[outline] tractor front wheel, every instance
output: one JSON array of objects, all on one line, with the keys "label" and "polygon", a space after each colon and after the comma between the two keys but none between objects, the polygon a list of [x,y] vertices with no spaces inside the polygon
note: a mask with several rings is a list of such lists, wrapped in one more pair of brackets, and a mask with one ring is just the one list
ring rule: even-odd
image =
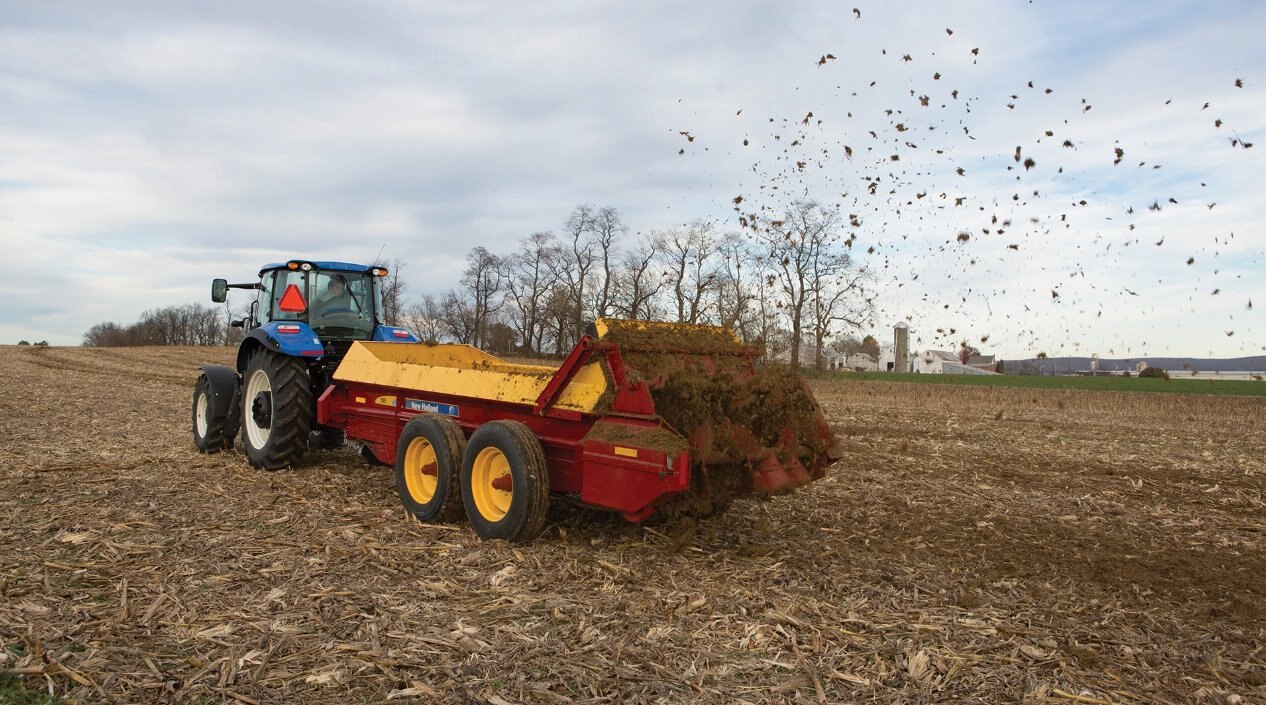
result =
[{"label": "tractor front wheel", "polygon": [[296,464],[307,449],[313,422],[314,404],[307,367],[302,360],[261,349],[248,362],[243,379],[241,427],[243,441],[249,461],[255,467],[272,470]]},{"label": "tractor front wheel", "polygon": [[397,489],[403,505],[410,514],[424,522],[453,519],[460,515],[461,505],[459,478],[466,440],[459,426],[450,418],[436,414],[425,413],[413,418],[405,427],[398,441],[395,466]]},{"label": "tractor front wheel", "polygon": [[199,451],[206,453],[215,453],[232,448],[236,430],[233,426],[231,415],[218,415],[213,400],[214,393],[207,375],[199,375],[194,391],[192,407],[192,427],[195,444]]},{"label": "tractor front wheel", "polygon": [[481,425],[471,436],[467,444],[462,467],[461,490],[467,517],[478,535],[486,539],[504,539],[518,542],[532,540],[543,530],[550,499],[549,473],[541,443],[526,425],[513,421],[493,421]]}]

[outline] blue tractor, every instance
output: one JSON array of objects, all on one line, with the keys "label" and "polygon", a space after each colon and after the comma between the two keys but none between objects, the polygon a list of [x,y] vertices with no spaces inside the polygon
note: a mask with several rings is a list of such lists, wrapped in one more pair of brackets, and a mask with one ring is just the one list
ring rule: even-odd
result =
[{"label": "blue tractor", "polygon": [[261,267],[258,283],[230,284],[223,278],[212,281],[212,301],[225,303],[229,288],[254,290],[257,296],[245,318],[230,323],[247,331],[238,351],[235,369],[219,365],[204,365],[193,394],[192,421],[194,441],[199,450],[208,454],[232,448],[239,429],[248,460],[256,467],[272,470],[296,464],[309,448],[329,448],[342,444],[342,432],[315,425],[315,401],[329,385],[334,371],[355,340],[419,342],[408,330],[384,324],[382,284],[388,273],[384,267],[325,261],[290,260]]}]

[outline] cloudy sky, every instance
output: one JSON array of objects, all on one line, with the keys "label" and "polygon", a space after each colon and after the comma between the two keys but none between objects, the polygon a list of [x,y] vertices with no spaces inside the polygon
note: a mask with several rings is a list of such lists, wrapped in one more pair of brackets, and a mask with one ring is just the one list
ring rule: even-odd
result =
[{"label": "cloudy sky", "polygon": [[740,213],[771,218],[795,198],[811,198],[856,220],[853,255],[872,272],[876,331],[886,341],[892,323],[908,319],[922,348],[967,340],[1006,357],[1053,354],[1240,356],[1263,353],[1266,298],[1266,131],[1266,5],[1255,2],[757,2],[231,2],[50,2],[0,5],[0,244],[10,263],[1,287],[0,343],[27,339],[74,345],[98,321],[132,322],[146,308],[206,299],[210,278],[250,279],[260,263],[296,256],[367,261],[379,253],[406,261],[412,292],[439,292],[455,284],[471,245],[506,253],[531,232],[558,228],[577,203],[616,206],[633,234],[705,217],[738,230]]}]

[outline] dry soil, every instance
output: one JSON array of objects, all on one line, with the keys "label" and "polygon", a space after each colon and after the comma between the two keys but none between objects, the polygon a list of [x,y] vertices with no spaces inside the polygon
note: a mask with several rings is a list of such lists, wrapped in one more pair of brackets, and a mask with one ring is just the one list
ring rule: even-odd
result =
[{"label": "dry soil", "polygon": [[226,362],[232,353],[218,349],[46,349],[3,347],[0,358],[0,665],[74,702],[358,703],[398,699],[449,703],[737,703],[830,702],[1221,703],[1266,701],[1266,423],[1262,399],[815,381],[815,394],[843,442],[845,457],[824,480],[773,501],[738,501],[727,514],[692,525],[638,527],[606,514],[557,503],[545,534],[529,546],[479,541],[463,523],[426,526],[404,520],[389,469],[370,467],[348,450],[313,454],[302,468],[274,473],[252,470],[240,454],[199,455],[190,439],[189,401],[198,362]]}]

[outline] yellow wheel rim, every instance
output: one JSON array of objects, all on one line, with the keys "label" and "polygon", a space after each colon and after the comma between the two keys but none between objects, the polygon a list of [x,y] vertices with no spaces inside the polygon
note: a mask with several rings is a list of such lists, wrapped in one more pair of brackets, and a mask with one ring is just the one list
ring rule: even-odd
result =
[{"label": "yellow wheel rim", "polygon": [[419,437],[412,440],[406,450],[404,462],[404,480],[410,496],[416,503],[424,505],[430,502],[435,495],[438,485],[438,463],[434,447],[424,438]]},{"label": "yellow wheel rim", "polygon": [[470,482],[472,496],[477,509],[486,520],[493,522],[499,521],[505,517],[512,503],[513,489],[508,458],[496,447],[488,447],[479,452],[473,462]]}]

